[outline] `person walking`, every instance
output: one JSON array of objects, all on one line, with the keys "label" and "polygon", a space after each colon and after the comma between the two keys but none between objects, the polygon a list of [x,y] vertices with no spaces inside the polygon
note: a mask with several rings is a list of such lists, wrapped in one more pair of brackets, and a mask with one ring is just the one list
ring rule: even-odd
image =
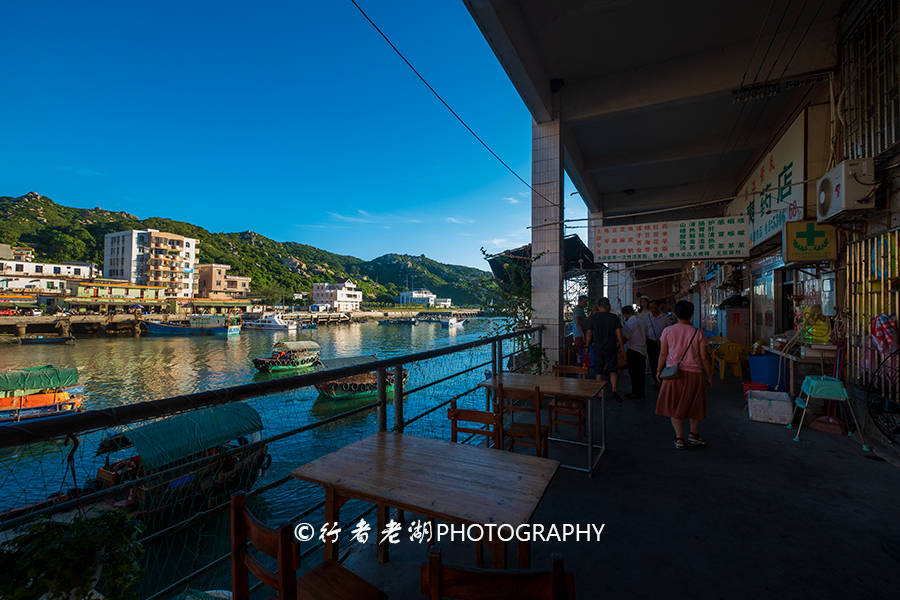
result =
[{"label": "person walking", "polygon": [[644,317],[647,323],[647,341],[646,341],[648,361],[651,369],[654,369],[654,373],[659,360],[660,348],[660,337],[664,329],[672,324],[668,316],[660,311],[660,301],[655,299],[651,299],[648,304],[648,311]]},{"label": "person walking", "polygon": [[577,304],[573,310],[574,343],[576,355],[576,365],[582,366],[590,366],[588,354],[586,351],[585,332],[587,325],[587,317],[586,310],[588,303],[588,297],[582,294],[578,299]]},{"label": "person walking", "polygon": [[617,371],[619,350],[625,347],[620,318],[611,312],[611,304],[608,298],[603,297],[598,300],[594,314],[588,319],[586,335],[586,343],[592,345],[593,355],[593,371],[595,375],[600,375],[610,381],[612,396],[615,400],[621,402],[622,398],[618,395],[618,378]]},{"label": "person walking", "polygon": [[[674,312],[678,322],[664,329],[660,338],[661,348],[656,370],[656,376],[661,385],[655,413],[669,418],[675,433],[675,448],[682,449],[689,446],[706,446],[707,442],[699,434],[699,426],[706,416],[707,388],[712,385],[712,373],[705,335],[691,324],[694,312],[694,305],[686,300],[675,303]],[[665,367],[678,367],[675,379],[660,379]],[[690,430],[686,442],[683,433],[684,419],[690,420]]]},{"label": "person walking", "polygon": [[633,307],[629,305],[623,307],[622,312],[625,320],[622,331],[625,342],[627,366],[631,382],[631,392],[626,397],[633,399],[644,399],[645,395],[647,347],[647,320],[636,315]]}]

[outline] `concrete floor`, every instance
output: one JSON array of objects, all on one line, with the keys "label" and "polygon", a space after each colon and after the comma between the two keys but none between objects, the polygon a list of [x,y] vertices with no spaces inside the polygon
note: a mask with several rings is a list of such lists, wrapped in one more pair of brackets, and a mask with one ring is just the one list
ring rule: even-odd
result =
[{"label": "concrete floor", "polygon": [[[744,408],[739,381],[717,381],[709,396],[708,418],[701,431],[711,445],[707,448],[676,451],[668,420],[655,415],[655,390],[650,387],[647,401],[608,402],[608,449],[592,479],[583,474],[560,469],[535,514],[535,523],[606,523],[600,543],[534,543],[533,567],[549,567],[551,553],[561,553],[576,580],[576,598],[818,598],[888,598],[900,595],[900,471],[889,463],[864,456],[856,439],[808,430],[797,444],[783,426],[749,422]],[[419,567],[426,559],[425,547],[406,540],[391,549],[391,562],[377,565],[371,545],[351,554],[345,564],[395,598],[419,598]],[[474,566],[472,545],[443,545],[446,563]],[[564,458],[561,450],[551,447],[551,458]]]}]

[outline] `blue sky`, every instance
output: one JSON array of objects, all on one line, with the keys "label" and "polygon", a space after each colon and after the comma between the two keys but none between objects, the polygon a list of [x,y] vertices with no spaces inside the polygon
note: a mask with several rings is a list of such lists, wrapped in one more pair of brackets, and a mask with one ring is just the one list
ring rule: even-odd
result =
[{"label": "blue sky", "polygon": [[[0,96],[0,195],[20,195],[33,190],[65,205],[127,211],[140,217],[161,216],[189,221],[213,231],[256,231],[279,241],[296,241],[367,259],[389,252],[424,254],[442,261],[487,268],[478,248],[495,251],[527,242],[531,192],[492,158],[430,94],[347,0],[323,2],[50,2],[13,0],[0,4],[0,22],[4,22],[3,92]],[[531,117],[461,1],[360,0],[360,4],[439,92],[516,171],[529,181]],[[584,205],[574,196],[566,217],[584,217]]]}]

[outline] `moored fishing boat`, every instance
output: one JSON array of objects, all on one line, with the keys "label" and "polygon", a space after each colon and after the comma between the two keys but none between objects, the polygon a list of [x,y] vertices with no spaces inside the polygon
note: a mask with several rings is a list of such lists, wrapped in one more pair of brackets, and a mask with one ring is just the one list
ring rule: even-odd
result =
[{"label": "moored fishing boat", "polygon": [[[373,396],[377,394],[377,374],[373,371],[327,381],[314,385],[323,397],[333,400],[353,399]],[[321,367],[326,370],[344,368],[352,366],[362,365],[380,360],[376,355],[364,356],[320,359],[319,363]],[[393,393],[394,385],[394,373],[392,369],[386,375],[386,392]],[[404,369],[402,384],[408,379],[408,371]]]},{"label": "moored fishing boat", "polygon": [[269,315],[256,320],[245,322],[243,325],[245,329],[281,331],[292,331],[297,330],[298,326],[295,321],[289,321],[282,318],[277,315]]},{"label": "moored fishing boat", "polygon": [[386,319],[378,321],[378,325],[414,325],[417,323],[417,319],[414,316],[409,318],[402,318]]},{"label": "moored fishing boat", "polygon": [[175,323],[166,323],[159,321],[148,321],[144,323],[149,334],[160,335],[236,335],[240,333],[241,327],[241,321],[239,317],[228,315],[190,315],[187,325]]},{"label": "moored fishing boat", "polygon": [[80,409],[83,401],[83,386],[78,385],[78,371],[74,368],[59,368],[48,365],[45,366],[0,373],[0,421],[17,421],[25,419],[52,415]]},{"label": "moored fishing boat", "polygon": [[39,335],[35,336],[22,337],[19,341],[22,344],[61,344],[74,343],[75,338],[71,336],[48,336]]},{"label": "moored fishing boat", "polygon": [[310,341],[281,341],[274,344],[272,356],[253,359],[253,365],[261,372],[268,372],[303,369],[313,367],[319,359],[321,349],[317,343]]},{"label": "moored fishing boat", "polygon": [[[52,495],[42,502],[0,513],[0,522],[54,504],[137,480],[143,481],[93,501],[99,508],[124,510],[144,520],[148,530],[155,530],[173,521],[214,506],[226,500],[236,490],[249,490],[270,462],[266,444],[258,444],[263,427],[260,416],[251,406],[237,402],[169,417],[124,430],[101,441],[96,455],[106,455],[106,463],[98,468],[96,479],[87,481],[82,488]],[[132,456],[112,461],[110,455],[128,449],[134,450]]]},{"label": "moored fishing boat", "polygon": [[456,316],[449,316],[451,317],[441,318],[440,321],[441,327],[453,327],[461,325],[462,321],[458,320]]}]

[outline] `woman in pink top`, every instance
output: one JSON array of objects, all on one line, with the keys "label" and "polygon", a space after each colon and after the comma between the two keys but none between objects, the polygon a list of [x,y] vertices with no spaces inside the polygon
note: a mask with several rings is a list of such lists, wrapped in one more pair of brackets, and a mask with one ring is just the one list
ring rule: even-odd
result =
[{"label": "woman in pink top", "polygon": [[685,441],[683,435],[683,420],[690,419],[690,430],[687,444],[694,446],[705,446],[708,442],[698,435],[699,423],[706,417],[706,399],[707,387],[711,386],[712,376],[705,335],[691,324],[695,306],[686,300],[675,303],[674,312],[678,320],[677,324],[665,328],[660,337],[661,346],[657,370],[657,381],[664,367],[678,365],[678,378],[662,380],[656,408],[656,414],[669,417],[676,435],[675,447],[679,449],[685,448]]}]

